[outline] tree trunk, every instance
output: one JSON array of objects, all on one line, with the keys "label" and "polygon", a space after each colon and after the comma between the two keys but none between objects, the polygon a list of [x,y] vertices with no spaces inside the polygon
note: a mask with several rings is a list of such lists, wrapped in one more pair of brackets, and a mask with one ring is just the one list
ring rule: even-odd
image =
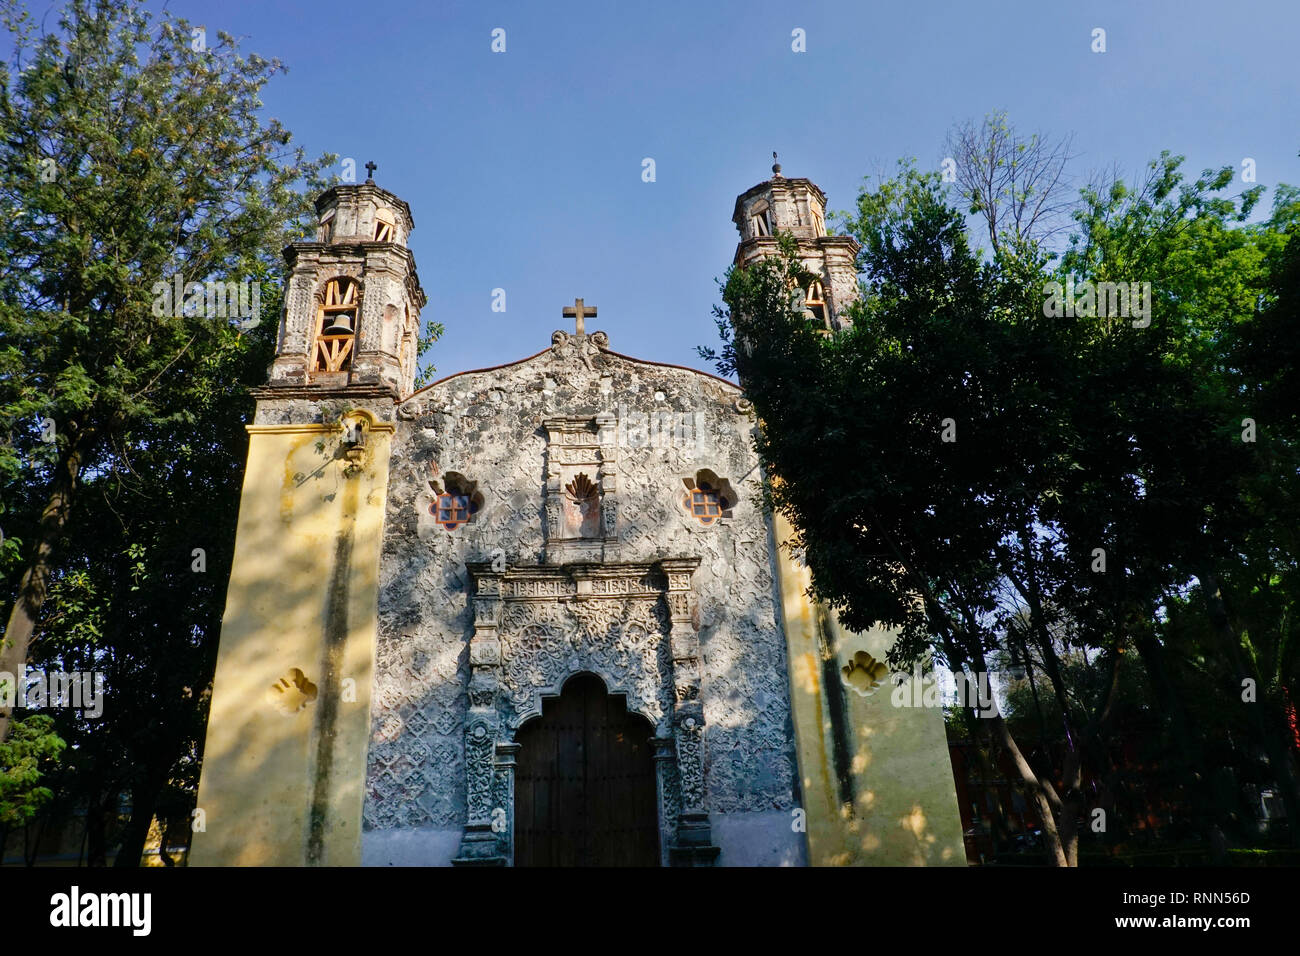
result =
[{"label": "tree trunk", "polygon": [[152,822],[159,792],[166,783],[167,776],[166,771],[150,775],[131,789],[132,799],[130,820],[123,832],[121,848],[114,862],[114,867],[139,867]]},{"label": "tree trunk", "polygon": [[[1057,813],[1063,808],[1049,778],[1045,779],[1035,772],[1017,745],[994,699],[990,695],[990,701],[980,701],[981,706],[990,708],[991,716],[980,719],[991,720],[990,727],[999,742],[1009,755],[1036,806],[1042,824],[1047,854],[1053,864],[1062,867],[1070,866],[1069,853],[1057,825]],[[969,648],[973,663],[986,675],[988,670],[982,647],[974,646]]]},{"label": "tree trunk", "polygon": [[[105,817],[108,811],[104,801],[100,799],[100,795],[97,791],[91,798],[86,811],[87,866],[102,867],[106,866],[107,843],[105,829]],[[116,807],[116,794],[109,794],[107,800],[112,802]]]},{"label": "tree trunk", "polygon": [[[73,423],[74,433],[67,451],[54,476],[47,504],[42,513],[36,545],[31,562],[22,575],[0,647],[0,673],[11,673],[19,683],[24,680],[29,648],[48,589],[56,546],[69,522],[77,480],[84,461],[89,439],[88,433],[77,431]],[[12,708],[0,708],[0,743],[6,739],[12,719]]]},{"label": "tree trunk", "polygon": [[1042,780],[1031,767],[1015,743],[1003,718],[996,710],[991,718],[993,730],[1015,765],[1037,809],[1037,813],[1042,823],[1046,851],[1051,862],[1057,867],[1066,867],[1070,865],[1066,850],[1056,823],[1056,813],[1050,797],[1054,796],[1050,782]]},{"label": "tree trunk", "polygon": [[[993,831],[991,835],[995,859],[999,853],[1013,845],[1002,796],[996,785],[1000,772],[999,752],[996,741],[983,720],[977,716],[971,716],[971,720],[983,739],[975,741],[974,751],[984,785],[980,795],[991,795],[993,806],[990,812],[993,823]],[[968,713],[972,710],[966,707]]]},{"label": "tree trunk", "polygon": [[[1016,743],[994,699],[991,695],[988,701],[980,701],[981,708],[987,706],[990,716],[978,719],[988,720],[991,733],[1012,760],[1031,799],[1034,803],[1043,828],[1045,847],[1050,863],[1065,868],[1069,863],[1057,829],[1055,812],[1062,806],[1050,779],[1041,777],[1032,768]],[[958,639],[959,629],[953,626],[951,620],[938,602],[923,592],[928,599],[927,604],[939,612],[938,622],[942,622],[941,636],[947,650],[950,667],[963,668],[973,664],[976,672],[988,673],[988,667],[978,635],[968,641]]]}]

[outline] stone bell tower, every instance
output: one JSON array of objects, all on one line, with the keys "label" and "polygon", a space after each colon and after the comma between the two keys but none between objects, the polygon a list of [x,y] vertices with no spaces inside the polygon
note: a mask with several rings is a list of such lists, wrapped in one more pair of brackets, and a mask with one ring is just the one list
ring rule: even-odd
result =
[{"label": "stone bell tower", "polygon": [[314,241],[296,241],[283,252],[291,272],[277,350],[269,381],[272,387],[307,386],[316,391],[385,392],[399,398],[411,394],[414,382],[420,311],[426,302],[407,241],[414,224],[407,203],[367,179],[365,183],[333,186],[316,200],[318,224]]},{"label": "stone bell tower", "polygon": [[[771,521],[789,668],[791,701],[810,863],[814,865],[965,865],[962,829],[941,710],[937,707],[897,706],[896,701],[922,700],[933,677],[890,675],[884,661],[898,634],[880,625],[860,634],[843,627],[834,608],[810,597],[811,573],[784,545],[795,540],[794,530],[784,515],[776,512]],[[734,260],[741,267],[777,253],[776,231],[793,233],[803,267],[817,277],[805,291],[805,308],[831,332],[851,324],[842,311],[858,296],[855,239],[826,235],[824,192],[808,179],[786,179],[776,163],[772,178],[737,197],[733,219],[741,235]]]},{"label": "stone bell tower", "polygon": [[860,245],[851,237],[827,235],[825,223],[825,193],[808,178],[784,178],[779,163],[773,163],[772,178],[751,188],[737,198],[733,218],[741,237],[735,256],[735,264],[741,266],[775,254],[777,249],[776,231],[791,233],[796,239],[802,264],[817,278],[804,292],[806,309],[830,330],[837,330],[850,323],[842,312],[857,296],[857,272],[855,262]]},{"label": "stone bell tower", "polygon": [[269,384],[252,391],[257,401],[252,425],[209,717],[190,862],[194,865],[359,865],[378,611],[379,569],[396,404],[413,391],[420,312],[426,301],[407,242],[413,223],[407,204],[368,179],[364,184],[336,185],[317,198],[317,234],[284,250],[291,275]]}]

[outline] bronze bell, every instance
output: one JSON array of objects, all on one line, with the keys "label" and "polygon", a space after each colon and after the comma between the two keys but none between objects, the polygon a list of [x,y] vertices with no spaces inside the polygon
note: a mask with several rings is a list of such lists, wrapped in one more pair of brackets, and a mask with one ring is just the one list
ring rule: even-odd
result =
[{"label": "bronze bell", "polygon": [[349,335],[354,335],[354,317],[352,313],[335,313],[328,324],[321,334],[326,336]]}]

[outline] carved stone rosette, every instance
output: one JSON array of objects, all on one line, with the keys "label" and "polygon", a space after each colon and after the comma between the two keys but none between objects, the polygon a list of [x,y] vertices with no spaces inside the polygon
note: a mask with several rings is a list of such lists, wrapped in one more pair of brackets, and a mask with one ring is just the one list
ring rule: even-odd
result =
[{"label": "carved stone rosette", "polygon": [[559,695],[565,681],[576,672],[600,675],[610,693],[626,696],[628,710],[646,717],[656,729],[655,748],[661,829],[667,862],[676,865],[710,864],[719,852],[711,843],[703,765],[703,711],[700,699],[700,647],[693,620],[693,577],[699,558],[677,558],[653,564],[581,564],[494,570],[487,564],[468,565],[475,582],[475,630],[468,647],[471,672],[465,745],[468,820],[456,864],[505,865],[513,859],[515,753],[519,747],[509,739],[525,720],[541,714],[543,698]]}]

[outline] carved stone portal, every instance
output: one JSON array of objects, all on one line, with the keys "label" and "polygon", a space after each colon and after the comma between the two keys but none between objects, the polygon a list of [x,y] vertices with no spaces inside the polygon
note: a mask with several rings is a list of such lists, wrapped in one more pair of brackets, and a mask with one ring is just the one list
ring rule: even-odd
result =
[{"label": "carved stone portal", "polygon": [[475,629],[469,645],[470,681],[465,743],[468,821],[455,863],[462,865],[506,865],[513,859],[514,733],[525,720],[542,714],[542,698],[558,696],[565,681],[574,674],[587,671],[601,677],[610,693],[626,696],[627,710],[645,716],[655,728],[661,840],[667,861],[675,865],[711,864],[719,852],[712,844],[705,794],[703,751],[704,714],[700,701],[700,644],[692,620],[694,600],[692,581],[699,558],[679,558],[651,564],[577,564],[496,570],[489,564],[473,564]]}]

